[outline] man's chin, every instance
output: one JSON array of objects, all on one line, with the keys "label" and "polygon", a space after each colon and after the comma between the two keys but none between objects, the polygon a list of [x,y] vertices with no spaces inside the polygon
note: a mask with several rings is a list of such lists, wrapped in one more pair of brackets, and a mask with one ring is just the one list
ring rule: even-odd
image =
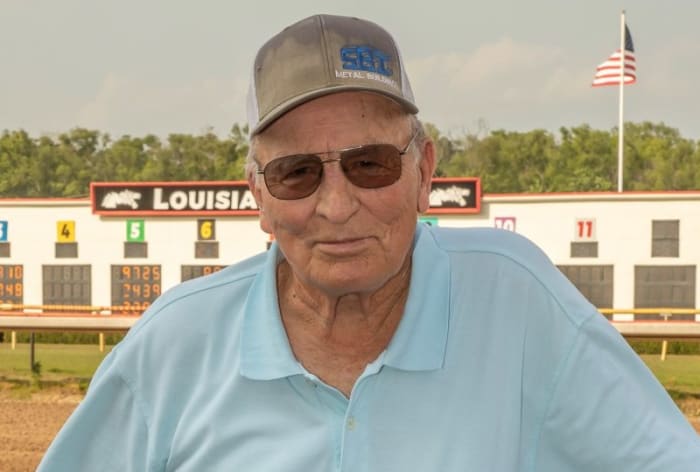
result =
[{"label": "man's chin", "polygon": [[327,273],[323,278],[314,280],[312,283],[325,294],[329,296],[338,297],[355,294],[359,295],[364,294],[370,294],[380,289],[387,280],[377,280],[369,274],[361,275],[349,275]]}]

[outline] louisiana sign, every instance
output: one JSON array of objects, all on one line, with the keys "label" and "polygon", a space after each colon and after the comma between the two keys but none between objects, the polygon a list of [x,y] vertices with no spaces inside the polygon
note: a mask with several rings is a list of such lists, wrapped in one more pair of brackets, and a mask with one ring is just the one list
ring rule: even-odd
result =
[{"label": "louisiana sign", "polygon": [[[225,182],[93,182],[90,186],[90,196],[93,213],[105,216],[223,216],[236,215],[245,216],[258,214],[258,207],[246,181]],[[481,209],[481,191],[479,178],[435,178],[432,183],[429,213],[448,214],[479,213]]]},{"label": "louisiana sign", "polygon": [[153,216],[240,215],[254,215],[258,213],[258,207],[246,181],[240,182],[135,182],[107,183],[103,182],[91,183],[90,190],[92,209],[93,213],[103,215],[124,216],[147,215]]}]

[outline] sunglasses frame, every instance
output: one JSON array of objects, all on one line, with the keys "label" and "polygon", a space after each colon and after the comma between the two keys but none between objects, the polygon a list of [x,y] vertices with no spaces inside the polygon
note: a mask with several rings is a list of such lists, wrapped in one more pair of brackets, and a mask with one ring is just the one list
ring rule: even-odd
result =
[{"label": "sunglasses frame", "polygon": [[[259,168],[255,173],[263,176],[268,191],[274,198],[282,200],[296,200],[305,198],[313,194],[319,187],[323,177],[323,169],[317,182],[307,194],[292,198],[281,198],[275,195],[270,189],[265,172],[271,164],[277,161],[291,157],[302,156],[317,158],[322,166],[329,163],[336,162],[342,162],[344,154],[371,146],[392,146],[398,153],[399,158],[406,154],[418,135],[420,130],[415,130],[410,139],[403,149],[399,149],[395,145],[387,143],[374,143],[350,147],[337,150],[292,154],[278,157],[268,162],[263,168]],[[352,182],[346,174],[345,169],[341,166],[343,174],[352,184],[361,188],[382,188],[390,185],[394,183],[400,178],[403,165],[401,161],[401,166],[399,169],[399,175],[395,180],[388,184],[375,187],[361,187]],[[326,159],[321,159],[321,155],[327,154],[340,154],[342,157]]]}]

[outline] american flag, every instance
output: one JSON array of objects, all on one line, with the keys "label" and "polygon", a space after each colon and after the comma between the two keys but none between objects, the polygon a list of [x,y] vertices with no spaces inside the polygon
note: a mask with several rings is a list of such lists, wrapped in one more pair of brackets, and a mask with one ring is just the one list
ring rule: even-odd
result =
[{"label": "american flag", "polygon": [[[621,54],[619,48],[604,62],[597,67],[596,74],[592,84],[595,88],[597,86],[620,85],[620,80]],[[624,63],[624,84],[628,85],[636,82],[636,62],[632,38],[629,29],[625,23],[625,40]]]}]

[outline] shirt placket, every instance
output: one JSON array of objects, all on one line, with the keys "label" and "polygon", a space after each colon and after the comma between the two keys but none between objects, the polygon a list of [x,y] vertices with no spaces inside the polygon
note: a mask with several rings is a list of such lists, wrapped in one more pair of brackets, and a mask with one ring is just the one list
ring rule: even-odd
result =
[{"label": "shirt placket", "polygon": [[367,415],[365,414],[367,402],[370,401],[373,384],[383,365],[384,353],[376,360],[367,366],[365,370],[355,384],[346,408],[342,426],[342,437],[340,462],[337,470],[341,472],[367,472],[366,458],[368,445],[367,441],[368,427],[366,423]]}]

